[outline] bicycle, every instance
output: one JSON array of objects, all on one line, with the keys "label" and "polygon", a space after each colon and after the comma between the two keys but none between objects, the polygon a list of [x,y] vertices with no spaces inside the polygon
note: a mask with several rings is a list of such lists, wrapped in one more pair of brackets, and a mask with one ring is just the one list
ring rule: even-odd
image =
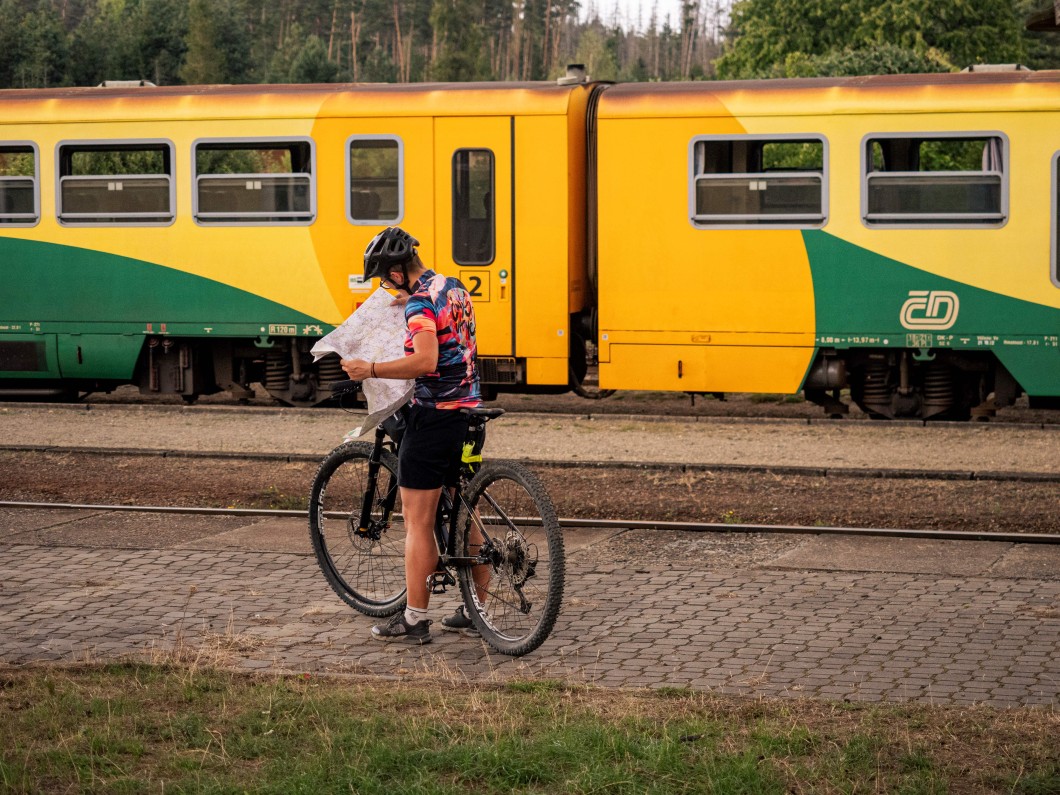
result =
[{"label": "bicycle", "polygon": [[[535,475],[519,463],[508,461],[482,461],[481,452],[487,422],[504,414],[501,408],[462,409],[469,419],[456,489],[442,489],[434,531],[439,553],[438,569],[428,580],[428,590],[435,595],[458,583],[467,615],[484,640],[497,652],[518,657],[534,650],[549,636],[560,610],[565,579],[565,557],[561,530],[551,498]],[[343,601],[365,615],[384,618],[405,609],[404,528],[401,517],[396,454],[401,436],[390,423],[376,427],[374,443],[346,441],[323,459],[310,490],[309,531],[316,558],[330,586]],[[349,381],[332,386],[337,393],[353,390]]]}]

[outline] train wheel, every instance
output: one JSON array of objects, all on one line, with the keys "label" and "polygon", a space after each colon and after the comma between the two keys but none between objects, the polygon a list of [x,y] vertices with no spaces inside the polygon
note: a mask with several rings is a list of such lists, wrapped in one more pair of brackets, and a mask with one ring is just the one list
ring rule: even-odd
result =
[{"label": "train wheel", "polygon": [[598,366],[595,347],[587,343],[581,335],[574,333],[571,337],[571,342],[569,358],[569,382],[572,390],[581,397],[594,400],[603,399],[613,395],[616,390],[600,390],[598,384]]},{"label": "train wheel", "polygon": [[598,388],[598,382],[597,367],[594,366],[589,368],[585,376],[582,381],[574,386],[575,393],[584,398],[594,400],[604,399],[614,394],[615,390],[606,390]]}]

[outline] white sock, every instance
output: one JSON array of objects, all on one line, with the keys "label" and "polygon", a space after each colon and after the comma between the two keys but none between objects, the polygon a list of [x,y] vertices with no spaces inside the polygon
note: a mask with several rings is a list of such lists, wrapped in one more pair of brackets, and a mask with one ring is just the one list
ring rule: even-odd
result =
[{"label": "white sock", "polygon": [[404,613],[405,621],[409,626],[413,626],[427,619],[428,609],[423,609],[407,606]]}]

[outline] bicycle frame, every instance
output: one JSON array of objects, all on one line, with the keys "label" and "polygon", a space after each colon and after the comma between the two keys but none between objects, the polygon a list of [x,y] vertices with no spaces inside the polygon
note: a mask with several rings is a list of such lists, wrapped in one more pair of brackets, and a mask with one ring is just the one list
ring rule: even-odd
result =
[{"label": "bicycle frame", "polygon": [[[457,486],[451,489],[443,488],[440,496],[434,533],[441,566],[445,568],[459,568],[489,563],[488,550],[491,541],[482,524],[463,495],[468,473],[462,468]],[[395,453],[397,445],[387,439],[386,430],[381,425],[376,428],[374,446],[368,464],[368,482],[362,503],[358,526],[360,533],[370,533],[372,507],[375,502],[378,486],[378,474],[382,468],[381,459],[382,451],[388,447]],[[465,514],[474,522],[484,542],[479,554],[475,556],[458,556],[455,549],[457,525],[462,511],[453,509],[457,504],[461,505]],[[381,503],[383,523],[387,523],[393,515],[399,488],[395,481]],[[512,523],[505,517],[506,523]],[[494,504],[494,508],[501,509]]]}]

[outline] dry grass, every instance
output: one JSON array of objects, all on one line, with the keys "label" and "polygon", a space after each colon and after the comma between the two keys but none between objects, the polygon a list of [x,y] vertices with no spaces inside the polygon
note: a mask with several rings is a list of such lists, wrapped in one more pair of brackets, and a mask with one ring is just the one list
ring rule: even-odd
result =
[{"label": "dry grass", "polygon": [[163,665],[0,667],[0,790],[13,792],[116,791],[184,791],[420,791],[455,792],[1002,792],[1047,793],[1060,786],[1060,715],[1053,711],[852,704],[722,697],[680,688],[609,690],[548,680],[471,681],[436,660],[409,671],[403,681],[297,676],[248,676],[210,669],[204,662],[213,653],[219,660],[238,639],[221,633],[199,649],[184,645]]}]

